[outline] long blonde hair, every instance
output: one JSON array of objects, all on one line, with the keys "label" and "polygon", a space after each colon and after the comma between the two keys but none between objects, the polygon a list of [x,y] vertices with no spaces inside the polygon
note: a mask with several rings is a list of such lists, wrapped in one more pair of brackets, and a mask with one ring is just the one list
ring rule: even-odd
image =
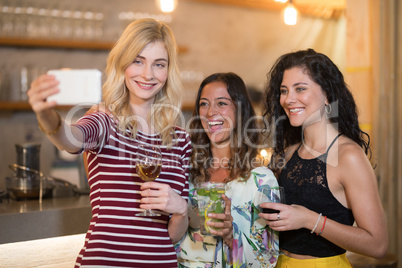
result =
[{"label": "long blonde hair", "polygon": [[179,118],[183,87],[181,81],[178,67],[177,46],[173,33],[167,25],[154,19],[140,19],[129,24],[109,54],[107,61],[106,74],[106,80],[103,86],[103,98],[107,107],[119,121],[118,129],[127,135],[129,129],[129,135],[135,138],[137,131],[137,124],[136,120],[130,120],[132,113],[129,103],[129,93],[125,86],[125,70],[140,53],[147,44],[159,41],[163,42],[166,48],[168,55],[168,77],[165,85],[155,97],[153,107],[148,119],[152,120],[156,131],[160,133],[163,144],[170,146],[172,145],[172,141],[175,136],[172,128]]}]

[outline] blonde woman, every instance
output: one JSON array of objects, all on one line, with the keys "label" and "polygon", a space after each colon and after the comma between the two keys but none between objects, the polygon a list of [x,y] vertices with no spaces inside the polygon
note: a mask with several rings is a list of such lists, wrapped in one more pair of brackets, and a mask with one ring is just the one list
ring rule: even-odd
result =
[{"label": "blonde woman", "polygon": [[[58,82],[53,75],[43,75],[33,82],[29,91],[29,102],[37,117],[40,128],[59,149],[74,153],[85,152],[88,165],[88,179],[91,190],[90,195],[93,215],[83,248],[77,258],[76,267],[98,267],[102,266],[125,267],[177,267],[176,255],[173,245],[183,235],[188,223],[187,207],[189,160],[191,149],[191,142],[187,132],[173,124],[178,120],[182,91],[177,64],[177,46],[172,32],[167,25],[152,19],[143,19],[131,23],[125,30],[108,56],[106,72],[106,80],[103,87],[103,97],[107,113],[100,111],[86,115],[76,123],[70,125],[63,121],[54,109],[58,104],[45,99],[59,91]],[[156,181],[143,183],[136,173],[133,163],[140,144],[152,144],[160,147],[163,157],[162,171]],[[159,210],[161,215],[152,217],[135,215],[145,209]]]}]

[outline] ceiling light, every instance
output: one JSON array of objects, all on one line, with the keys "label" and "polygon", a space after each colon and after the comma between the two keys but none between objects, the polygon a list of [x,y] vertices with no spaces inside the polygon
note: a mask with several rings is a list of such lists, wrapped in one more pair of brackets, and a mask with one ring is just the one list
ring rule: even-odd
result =
[{"label": "ceiling light", "polygon": [[295,25],[297,22],[297,18],[298,12],[294,5],[292,4],[292,0],[290,0],[285,9],[284,10],[284,21],[286,25]]},{"label": "ceiling light", "polygon": [[175,7],[176,8],[178,0],[156,0],[156,3],[159,8],[162,12],[168,13],[174,11]]}]

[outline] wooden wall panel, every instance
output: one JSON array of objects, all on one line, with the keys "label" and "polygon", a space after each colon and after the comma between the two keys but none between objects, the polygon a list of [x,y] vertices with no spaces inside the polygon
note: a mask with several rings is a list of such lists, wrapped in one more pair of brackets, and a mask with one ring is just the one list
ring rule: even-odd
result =
[{"label": "wooden wall panel", "polygon": [[355,98],[359,111],[359,117],[362,129],[372,135],[372,122],[373,115],[372,111],[373,105],[373,79],[372,56],[371,58],[372,48],[370,26],[370,9],[369,0],[348,0],[346,13],[347,23],[346,50],[346,63],[345,78]]}]

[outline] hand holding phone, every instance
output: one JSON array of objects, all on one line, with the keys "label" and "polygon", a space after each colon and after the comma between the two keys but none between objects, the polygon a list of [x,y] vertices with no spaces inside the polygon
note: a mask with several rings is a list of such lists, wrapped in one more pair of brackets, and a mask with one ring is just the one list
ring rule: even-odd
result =
[{"label": "hand holding phone", "polygon": [[74,105],[86,103],[87,104],[96,104],[100,102],[102,98],[101,85],[101,71],[94,69],[60,69],[56,70],[49,70],[47,73],[55,76],[59,83],[60,92],[48,98],[48,101],[57,101],[58,105]]}]

